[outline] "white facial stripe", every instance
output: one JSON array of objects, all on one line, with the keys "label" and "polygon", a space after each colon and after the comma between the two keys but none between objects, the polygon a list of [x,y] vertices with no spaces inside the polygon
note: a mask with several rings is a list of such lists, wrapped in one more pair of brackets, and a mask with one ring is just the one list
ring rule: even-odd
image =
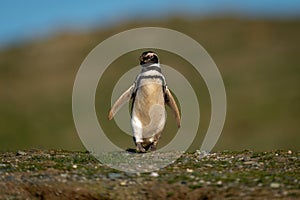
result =
[{"label": "white facial stripe", "polygon": [[151,56],[151,57],[155,55],[154,53],[148,53],[147,52],[146,57]]}]

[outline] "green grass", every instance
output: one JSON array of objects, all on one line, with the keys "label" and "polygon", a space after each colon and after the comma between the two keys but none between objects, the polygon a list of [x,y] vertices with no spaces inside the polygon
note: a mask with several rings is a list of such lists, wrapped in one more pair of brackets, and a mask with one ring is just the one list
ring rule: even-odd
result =
[{"label": "green grass", "polygon": [[[153,176],[149,173],[128,173],[110,168],[99,162],[87,152],[79,152],[56,150],[27,150],[20,153],[14,152],[0,152],[0,198],[15,196],[17,199],[24,196],[31,198],[38,193],[46,196],[62,190],[65,196],[77,194],[84,194],[95,195],[95,199],[100,199],[99,191],[105,192],[111,199],[115,199],[117,194],[119,199],[128,199],[128,195],[135,199],[142,197],[150,199],[156,199],[155,197],[149,198],[149,195],[162,195],[162,198],[179,198],[178,195],[190,195],[195,192],[198,197],[205,194],[217,198],[231,196],[237,198],[242,194],[256,198],[271,199],[275,198],[300,197],[299,176],[299,159],[300,152],[289,152],[280,150],[267,152],[235,151],[214,152],[200,159],[199,152],[184,153],[178,160],[164,168],[157,170],[158,176]],[[164,153],[157,153],[163,159],[177,152],[168,152]],[[118,154],[122,154],[125,152],[117,152],[108,155],[114,160]],[[149,154],[142,154],[145,156],[135,156],[142,162]],[[133,163],[118,162],[123,165],[130,165]],[[29,193],[26,191],[35,191]]]}]

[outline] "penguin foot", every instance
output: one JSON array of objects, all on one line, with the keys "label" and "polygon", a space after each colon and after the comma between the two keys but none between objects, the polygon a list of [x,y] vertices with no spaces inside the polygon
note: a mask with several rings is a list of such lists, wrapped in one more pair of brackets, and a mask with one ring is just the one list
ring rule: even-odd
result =
[{"label": "penguin foot", "polygon": [[136,145],[136,151],[139,153],[144,153],[147,151],[145,149],[139,141]]},{"label": "penguin foot", "polygon": [[150,151],[156,151],[157,149],[156,145],[154,144],[152,144],[149,148]]}]

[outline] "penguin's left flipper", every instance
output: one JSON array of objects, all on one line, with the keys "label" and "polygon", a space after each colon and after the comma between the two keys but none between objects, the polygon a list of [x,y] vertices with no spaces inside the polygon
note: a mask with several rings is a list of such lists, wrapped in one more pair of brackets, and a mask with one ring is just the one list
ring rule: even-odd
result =
[{"label": "penguin's left flipper", "polygon": [[111,120],[121,107],[132,98],[132,95],[134,90],[135,84],[131,85],[129,89],[124,92],[116,101],[112,107],[109,112],[108,119]]},{"label": "penguin's left flipper", "polygon": [[165,101],[168,106],[173,110],[175,117],[178,128],[180,128],[181,124],[181,120],[180,113],[175,100],[174,99],[169,89],[166,86],[165,91]]}]

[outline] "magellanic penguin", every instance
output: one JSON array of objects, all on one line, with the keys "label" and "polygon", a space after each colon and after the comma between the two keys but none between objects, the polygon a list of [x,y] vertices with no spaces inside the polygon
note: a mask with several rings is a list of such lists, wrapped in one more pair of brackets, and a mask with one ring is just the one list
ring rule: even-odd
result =
[{"label": "magellanic penguin", "polygon": [[153,51],[145,51],[140,57],[140,64],[142,68],[133,85],[120,96],[114,104],[109,112],[109,121],[113,118],[116,112],[127,102],[132,98],[131,115],[131,124],[137,152],[155,151],[166,121],[166,116],[165,103],[173,110],[178,128],[180,127],[180,113],[175,101],[170,91],[167,86],[165,78],[162,73],[158,57]]}]

